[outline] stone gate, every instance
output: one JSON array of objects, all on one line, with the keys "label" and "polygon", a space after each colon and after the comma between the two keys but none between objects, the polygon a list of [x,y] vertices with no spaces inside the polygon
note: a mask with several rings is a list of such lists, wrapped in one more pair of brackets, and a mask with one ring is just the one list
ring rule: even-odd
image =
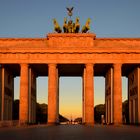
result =
[{"label": "stone gate", "polygon": [[19,117],[19,124],[32,123],[36,123],[36,77],[41,76],[48,76],[48,124],[54,124],[59,123],[58,113],[59,115],[59,76],[80,76],[83,80],[83,107],[83,124],[93,125],[94,123],[94,76],[105,76],[105,89],[106,123],[121,124],[122,122],[122,76],[126,76],[128,79],[128,88],[129,110],[129,122],[135,124],[140,123],[140,67],[140,38],[96,38],[96,35],[91,33],[49,33],[46,38],[1,38],[0,41],[0,122],[12,121],[13,100],[14,94],[14,77],[20,76],[20,94]]}]

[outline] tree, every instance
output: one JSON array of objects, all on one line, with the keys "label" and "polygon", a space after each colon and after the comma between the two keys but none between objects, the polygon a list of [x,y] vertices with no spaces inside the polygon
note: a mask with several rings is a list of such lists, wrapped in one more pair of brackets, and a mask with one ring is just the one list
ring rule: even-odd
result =
[{"label": "tree", "polygon": [[61,115],[59,115],[59,121],[62,122],[68,122],[69,120],[63,116]]},{"label": "tree", "polygon": [[125,100],[122,105],[123,119],[123,123],[129,124],[129,109],[128,100]]},{"label": "tree", "polygon": [[96,105],[94,108],[94,117],[95,123],[101,123],[101,115],[104,115],[105,117],[105,104],[98,104],[100,105]]},{"label": "tree", "polygon": [[19,100],[14,100],[13,105],[13,120],[19,120]]},{"label": "tree", "polygon": [[77,118],[73,121],[76,122],[80,124],[82,123],[82,118],[80,117]]},{"label": "tree", "polygon": [[[101,123],[101,115],[104,115],[105,117],[105,104],[98,104],[100,105],[96,105],[94,108],[94,117],[95,123]],[[123,119],[123,123],[128,124],[129,124],[129,109],[128,100],[125,100],[122,104],[122,111]]]},{"label": "tree", "polygon": [[[41,123],[47,123],[48,113],[47,115],[48,105],[44,103],[42,104],[36,103],[36,121],[37,125],[39,123],[43,124]],[[13,120],[19,120],[19,100],[14,100],[13,105]],[[70,121],[68,119],[63,116],[59,114],[59,118],[60,122],[65,122]]]},{"label": "tree", "polygon": [[44,104],[42,104],[36,103],[36,122],[39,123],[47,123],[47,117],[48,119],[47,111],[48,107],[47,104],[42,103]]}]

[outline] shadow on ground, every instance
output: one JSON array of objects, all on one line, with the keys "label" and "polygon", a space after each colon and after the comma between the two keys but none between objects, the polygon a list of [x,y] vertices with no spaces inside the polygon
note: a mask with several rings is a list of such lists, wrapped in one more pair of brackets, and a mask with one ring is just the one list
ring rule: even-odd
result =
[{"label": "shadow on ground", "polygon": [[47,140],[133,140],[139,140],[140,138],[140,127],[134,126],[127,126],[123,125],[119,126],[112,126],[96,125],[93,127],[81,125],[63,125],[51,126],[41,125],[37,125],[35,126],[12,128],[0,128],[0,139],[3,140]]}]

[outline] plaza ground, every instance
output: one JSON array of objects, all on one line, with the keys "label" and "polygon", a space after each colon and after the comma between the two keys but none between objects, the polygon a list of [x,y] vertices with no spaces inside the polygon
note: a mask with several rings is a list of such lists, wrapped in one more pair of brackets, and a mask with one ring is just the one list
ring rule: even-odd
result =
[{"label": "plaza ground", "polygon": [[111,126],[95,125],[94,127],[81,125],[65,125],[51,126],[41,125],[39,126],[30,126],[26,127],[10,128],[0,128],[0,140],[44,140],[133,140],[139,140],[140,138],[140,127],[138,126],[128,126],[124,125],[118,126]]}]

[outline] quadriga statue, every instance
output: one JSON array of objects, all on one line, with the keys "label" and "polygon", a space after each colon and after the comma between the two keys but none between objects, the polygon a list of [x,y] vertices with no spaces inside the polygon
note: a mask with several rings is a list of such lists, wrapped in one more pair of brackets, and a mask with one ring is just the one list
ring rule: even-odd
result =
[{"label": "quadriga statue", "polygon": [[64,20],[63,29],[64,33],[68,33],[68,27],[67,22],[67,18],[64,18]]},{"label": "quadriga statue", "polygon": [[92,19],[88,18],[85,25],[82,27],[82,33],[86,33],[89,29],[90,31],[90,24],[91,20]]},{"label": "quadriga statue", "polygon": [[75,27],[74,32],[77,33],[79,32],[80,28],[79,18],[77,16],[75,23]]},{"label": "quadriga statue", "polygon": [[58,32],[56,33],[61,33],[62,31],[62,30],[58,23],[56,19],[53,19],[54,29],[54,31]]}]

